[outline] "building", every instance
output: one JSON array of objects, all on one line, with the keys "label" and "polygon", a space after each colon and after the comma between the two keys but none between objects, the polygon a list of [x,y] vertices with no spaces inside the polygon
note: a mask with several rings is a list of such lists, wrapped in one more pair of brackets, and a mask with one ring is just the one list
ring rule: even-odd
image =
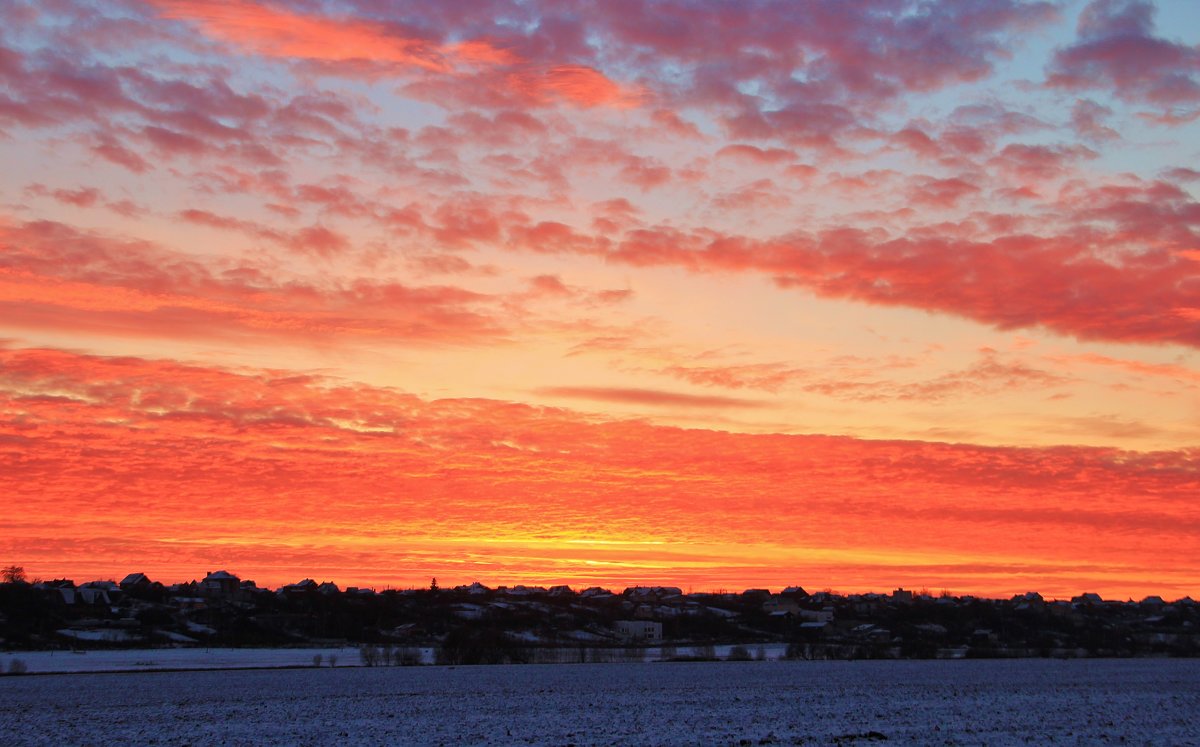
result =
[{"label": "building", "polygon": [[662,624],[658,622],[645,620],[624,621],[616,621],[615,628],[617,633],[621,636],[630,640],[657,641],[662,640]]},{"label": "building", "polygon": [[232,599],[238,596],[240,588],[240,578],[223,570],[215,572],[210,572],[200,584],[198,590],[201,596],[212,598],[221,598]]},{"label": "building", "polygon": [[148,577],[143,573],[138,572],[129,574],[121,581],[119,585],[121,589],[127,592],[144,592],[150,587],[152,583]]},{"label": "building", "polygon": [[769,614],[778,614],[795,616],[799,614],[801,609],[799,604],[793,599],[774,596],[765,601],[762,605],[763,611]]}]

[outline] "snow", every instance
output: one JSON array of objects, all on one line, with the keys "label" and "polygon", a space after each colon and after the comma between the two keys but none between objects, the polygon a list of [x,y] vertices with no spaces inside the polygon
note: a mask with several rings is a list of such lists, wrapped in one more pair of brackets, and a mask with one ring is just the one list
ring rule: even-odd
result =
[{"label": "snow", "polygon": [[172,642],[186,644],[193,644],[198,643],[197,639],[178,633],[170,631],[159,631],[154,634],[159,637],[164,638]]},{"label": "snow", "polygon": [[198,647],[190,648],[95,650],[83,652],[62,651],[0,652],[0,670],[8,671],[10,660],[19,659],[25,663],[30,674],[47,673],[82,673],[142,671],[168,669],[204,670],[208,669],[273,668],[311,666],[314,655],[322,654],[323,666],[327,667],[330,654],[337,655],[337,667],[360,666],[358,648],[261,648],[231,649]]},{"label": "snow", "polygon": [[1100,660],[777,662],[302,669],[0,677],[0,733],[12,747],[82,743],[189,744],[349,744],[696,745],[868,743],[885,737],[890,743],[997,744],[1195,743],[1200,732],[1200,676],[1192,660]]},{"label": "snow", "polygon": [[82,641],[87,641],[117,643],[124,643],[141,640],[138,636],[133,635],[126,631],[117,629],[99,630],[83,630],[61,629],[56,632],[62,636]]}]

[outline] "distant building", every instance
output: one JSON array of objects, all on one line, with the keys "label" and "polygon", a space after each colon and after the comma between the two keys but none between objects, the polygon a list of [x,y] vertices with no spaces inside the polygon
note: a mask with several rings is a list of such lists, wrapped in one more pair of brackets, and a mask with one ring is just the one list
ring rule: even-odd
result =
[{"label": "distant building", "polygon": [[832,622],[835,615],[833,607],[826,607],[820,610],[801,610],[800,614],[801,620],[816,622]]},{"label": "distant building", "polygon": [[627,587],[622,593],[623,596],[635,599],[660,599],[667,597],[681,596],[683,591],[678,587],[658,586],[642,587],[644,586]]},{"label": "distant building", "polygon": [[209,572],[199,585],[198,591],[201,596],[211,598],[217,598],[232,599],[237,597],[240,589],[240,578],[223,570],[214,572]]},{"label": "distant building", "polygon": [[625,620],[616,622],[615,627],[617,633],[621,636],[631,640],[658,641],[662,640],[662,624],[658,622],[645,620]]},{"label": "distant building", "polygon": [[152,583],[148,577],[142,572],[128,574],[119,584],[121,589],[127,592],[139,592],[144,591],[150,587]]},{"label": "distant building", "polygon": [[763,602],[762,607],[763,611],[769,614],[792,615],[798,615],[801,609],[798,603],[793,599],[774,596]]},{"label": "distant building", "polygon": [[913,601],[913,592],[902,588],[898,588],[892,592],[891,598],[894,603],[903,604],[911,604]]}]

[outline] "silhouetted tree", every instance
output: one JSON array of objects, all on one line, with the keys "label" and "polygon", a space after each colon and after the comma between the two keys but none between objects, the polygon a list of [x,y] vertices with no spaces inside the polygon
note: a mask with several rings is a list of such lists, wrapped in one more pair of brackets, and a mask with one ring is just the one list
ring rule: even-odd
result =
[{"label": "silhouetted tree", "polygon": [[0,569],[0,580],[4,583],[22,583],[26,581],[26,573],[22,566],[11,565]]}]

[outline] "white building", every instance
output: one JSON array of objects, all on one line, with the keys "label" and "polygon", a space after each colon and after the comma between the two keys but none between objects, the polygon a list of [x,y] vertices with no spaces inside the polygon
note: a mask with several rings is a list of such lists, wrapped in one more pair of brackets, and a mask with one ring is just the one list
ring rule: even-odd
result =
[{"label": "white building", "polygon": [[636,620],[634,621],[617,621],[615,625],[616,631],[622,637],[635,640],[658,641],[662,639],[662,624],[658,622],[645,620]]}]

